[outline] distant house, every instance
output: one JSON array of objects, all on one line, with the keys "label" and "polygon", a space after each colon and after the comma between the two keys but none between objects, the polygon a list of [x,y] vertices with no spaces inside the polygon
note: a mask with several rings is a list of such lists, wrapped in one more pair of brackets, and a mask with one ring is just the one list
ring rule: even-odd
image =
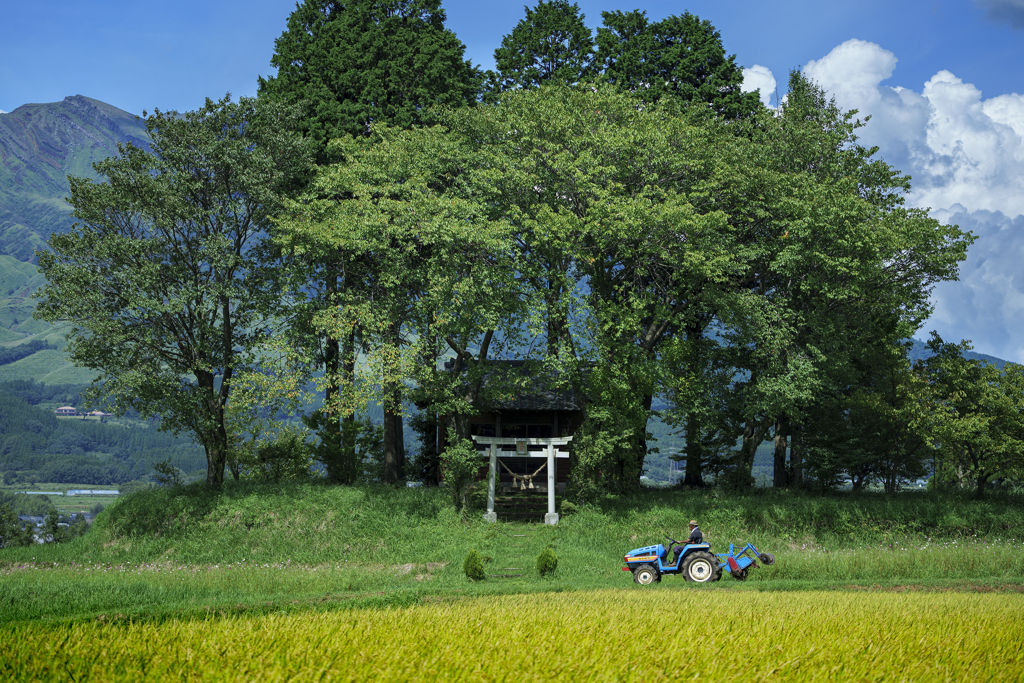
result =
[{"label": "distant house", "polygon": [[66,406],[55,409],[55,414],[58,416],[76,416],[77,412],[76,408],[70,406]]}]

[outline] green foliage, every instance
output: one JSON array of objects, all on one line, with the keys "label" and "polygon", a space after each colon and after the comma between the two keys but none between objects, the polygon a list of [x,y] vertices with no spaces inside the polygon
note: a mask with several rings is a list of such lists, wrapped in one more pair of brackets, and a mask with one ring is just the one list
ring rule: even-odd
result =
[{"label": "green foliage", "polygon": [[308,430],[282,424],[270,438],[262,441],[255,448],[253,463],[242,462],[242,466],[252,474],[277,484],[283,479],[301,479],[309,477],[314,461],[312,446],[307,442]]},{"label": "green foliage", "polygon": [[157,424],[134,420],[111,424],[96,420],[55,418],[52,407],[79,404],[79,386],[43,385],[28,381],[0,383],[0,466],[6,483],[38,481],[88,485],[120,484],[148,476],[151,462],[169,459],[188,472],[203,467],[202,450],[185,439],[157,431]]},{"label": "green foliage", "polygon": [[432,105],[456,106],[474,103],[480,85],[477,70],[463,58],[465,47],[452,32],[444,27],[445,14],[438,0],[359,0],[340,4],[331,0],[303,0],[289,16],[287,28],[275,42],[275,51],[271,61],[278,74],[259,81],[260,97],[276,98],[292,103],[304,103],[307,109],[300,125],[305,135],[315,141],[319,163],[328,161],[327,143],[336,138],[367,135],[372,123],[386,123],[404,128],[423,123]]},{"label": "green foliage", "polygon": [[536,559],[536,568],[541,577],[546,576],[554,572],[558,564],[558,559],[550,545],[543,549]]},{"label": "green foliage", "polygon": [[[358,481],[383,481],[383,427],[365,415],[342,420],[338,431],[338,416],[330,416],[321,409],[303,418],[303,423],[320,437],[313,447],[314,458],[325,466],[330,479],[338,483],[351,485]],[[337,430],[333,439],[330,431]]]},{"label": "green foliage", "polygon": [[183,474],[180,469],[174,466],[169,460],[153,463],[154,478],[159,485],[168,487],[177,488],[184,486]]},{"label": "green foliage", "polygon": [[445,487],[449,490],[455,509],[464,510],[467,506],[467,489],[475,480],[482,464],[481,458],[479,453],[471,442],[467,440],[462,440],[448,446],[442,453],[440,459]]},{"label": "green foliage", "polygon": [[526,15],[502,41],[501,46],[495,50],[494,57],[498,73],[489,73],[489,89],[499,92],[511,89],[537,87],[548,82],[573,85],[592,76],[594,42],[591,31],[584,23],[584,17],[578,5],[564,0],[540,0],[534,8],[525,7]]},{"label": "green foliage", "polygon": [[45,515],[43,527],[44,536],[50,541],[56,543],[63,540],[64,533],[60,526],[60,514],[56,508],[50,508]]},{"label": "green foliage", "polygon": [[80,222],[75,231],[53,235],[38,264],[47,281],[34,316],[42,320],[71,322],[67,346],[73,362],[103,373],[87,393],[87,400],[121,414],[133,409],[143,416],[160,415],[162,429],[190,432],[207,451],[207,484],[221,485],[228,448],[224,416],[235,371],[250,361],[245,356],[264,336],[271,301],[281,293],[266,279],[264,254],[271,217],[279,208],[282,194],[306,176],[309,158],[308,146],[291,130],[296,120],[296,111],[243,97],[236,105],[226,98],[185,114],[156,112],[145,120],[152,143],[152,154],[132,145],[122,147],[119,157],[95,164],[103,183],[72,177],[70,201]]},{"label": "green foliage", "polygon": [[41,350],[53,349],[57,349],[57,347],[43,340],[34,339],[27,342],[13,347],[5,348],[0,348],[0,365],[6,365],[21,360],[30,356]]},{"label": "green foliage", "polygon": [[658,22],[649,22],[643,10],[602,12],[604,26],[597,31],[596,64],[607,81],[649,103],[665,98],[684,103],[707,103],[718,114],[728,119],[749,118],[761,109],[757,92],[744,93],[741,87],[743,80],[742,70],[735,62],[735,55],[726,55],[719,31],[709,22],[685,11],[682,15],[672,15]]},{"label": "green foliage", "polygon": [[566,516],[575,514],[579,511],[577,505],[568,500],[563,499],[560,504],[560,511],[562,516]]},{"label": "green foliage", "polygon": [[965,358],[963,354],[971,348],[968,343],[953,344],[945,342],[934,332],[927,346],[934,354],[921,365],[940,408],[933,431],[939,444],[937,474],[940,482],[963,488],[973,486],[978,497],[984,496],[988,482],[995,477],[1024,477],[1024,367],[1008,362],[1001,371],[996,366],[977,360]]},{"label": "green foliage", "polygon": [[409,422],[410,428],[417,437],[420,446],[411,462],[407,464],[406,477],[409,481],[417,481],[429,486],[435,485],[440,481],[441,469],[440,455],[437,450],[437,437],[438,421],[435,415],[429,411],[420,411],[412,416]]},{"label": "green foliage", "polygon": [[463,566],[463,572],[468,578],[474,581],[480,581],[486,578],[482,557],[478,551],[471,549],[464,559]]},{"label": "green foliage", "polygon": [[24,528],[24,526],[20,521],[12,505],[6,501],[0,500],[0,547],[11,547],[27,545],[31,543],[31,531]]}]

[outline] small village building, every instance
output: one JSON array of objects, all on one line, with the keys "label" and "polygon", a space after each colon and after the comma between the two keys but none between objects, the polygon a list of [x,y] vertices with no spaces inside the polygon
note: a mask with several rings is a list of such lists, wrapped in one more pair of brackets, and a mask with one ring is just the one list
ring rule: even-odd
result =
[{"label": "small village building", "polygon": [[56,409],[54,413],[58,416],[77,416],[77,411],[75,407],[69,406],[65,406]]}]

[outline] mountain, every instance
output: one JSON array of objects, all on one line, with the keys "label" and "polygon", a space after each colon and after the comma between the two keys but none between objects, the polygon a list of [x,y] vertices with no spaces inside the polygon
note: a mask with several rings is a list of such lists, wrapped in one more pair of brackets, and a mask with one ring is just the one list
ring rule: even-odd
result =
[{"label": "mountain", "polygon": [[[912,339],[913,344],[909,354],[910,361],[913,362],[926,359],[934,355],[931,351],[927,349],[925,342],[916,339]],[[989,355],[976,353],[971,350],[963,354],[965,358],[980,360],[994,365],[1000,369],[1002,369],[1008,361]]]},{"label": "mountain", "polygon": [[50,234],[71,228],[70,207],[63,199],[69,195],[68,175],[96,177],[91,164],[116,154],[119,143],[130,143],[148,149],[149,140],[143,123],[133,115],[98,100],[76,95],[55,103],[23,105],[11,112],[0,114],[0,253],[24,262],[34,262],[35,250],[42,247]]}]

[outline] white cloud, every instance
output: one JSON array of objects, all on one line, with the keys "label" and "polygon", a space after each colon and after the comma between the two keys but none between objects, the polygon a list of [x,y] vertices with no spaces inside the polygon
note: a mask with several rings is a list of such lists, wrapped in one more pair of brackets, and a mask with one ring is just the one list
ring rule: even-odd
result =
[{"label": "white cloud", "polygon": [[2,114],[9,113],[4,110],[0,109],[0,114]]},{"label": "white cloud", "polygon": [[913,177],[914,191],[909,200],[913,205],[941,208],[959,204],[969,210],[999,211],[1012,217],[1024,213],[1024,97],[1013,93],[985,100],[979,89],[943,69],[924,84],[920,91],[880,84],[891,77],[898,61],[893,53],[873,43],[850,39],[821,59],[809,62],[803,72],[830,92],[843,109],[858,109],[860,117],[871,116],[871,120],[860,132],[864,144],[880,146],[882,158]]},{"label": "white cloud", "polygon": [[775,93],[777,82],[772,73],[767,67],[756,64],[750,68],[743,68],[743,81],[741,85],[741,89],[743,93],[759,90],[759,96],[761,101],[766,107],[770,106],[770,99]]},{"label": "white cloud", "polygon": [[1009,218],[998,212],[979,211],[967,212],[958,204],[950,209],[933,212],[937,218],[974,233],[978,238],[969,250],[967,258],[961,265],[959,281],[940,283],[933,292],[934,313],[921,332],[936,329],[947,341],[972,340],[976,351],[1016,362],[1024,362],[1024,272],[1019,267],[1024,261],[1024,216]]},{"label": "white cloud", "polygon": [[[938,284],[933,291],[934,314],[918,335],[935,328],[947,340],[971,339],[977,351],[1024,363],[1024,211],[1024,94],[1006,94],[986,99],[978,88],[943,69],[916,89],[887,84],[897,70],[896,54],[864,40],[849,40],[805,67],[804,73],[828,91],[843,110],[858,109],[858,117],[871,119],[858,133],[866,146],[878,145],[881,158],[912,177],[913,191],[907,202],[912,205],[933,208],[932,215],[945,222],[954,223],[978,236],[961,268],[959,281]],[[1002,0],[985,4],[990,9],[998,7],[1005,17],[1015,7],[1024,19],[1024,0]]]}]

